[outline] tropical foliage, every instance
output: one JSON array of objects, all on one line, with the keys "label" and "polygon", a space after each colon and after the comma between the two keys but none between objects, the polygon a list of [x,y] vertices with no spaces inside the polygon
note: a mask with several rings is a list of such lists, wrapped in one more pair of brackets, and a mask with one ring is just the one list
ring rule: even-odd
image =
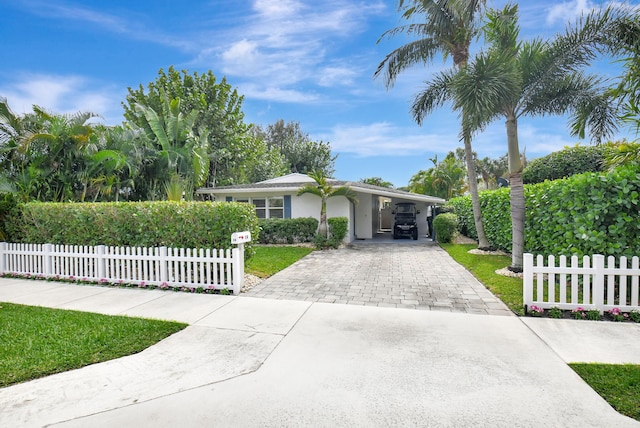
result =
[{"label": "tropical foliage", "polygon": [[549,41],[539,39],[523,42],[518,40],[519,34],[517,5],[508,5],[502,10],[489,10],[485,30],[485,36],[490,45],[486,51],[482,52],[458,73],[446,72],[438,73],[434,79],[436,86],[445,94],[450,94],[455,100],[455,105],[470,113],[465,116],[466,126],[474,130],[482,129],[490,122],[500,117],[506,119],[510,187],[511,191],[512,245],[512,270],[521,270],[525,228],[525,203],[522,178],[523,164],[519,148],[517,126],[519,117],[571,113],[572,132],[582,138],[588,129],[593,139],[599,141],[615,129],[616,117],[615,107],[606,93],[601,81],[597,76],[586,74],[582,70],[594,60],[605,41],[605,36],[616,23],[611,10],[597,11],[584,18],[574,27],[569,27],[566,32]]},{"label": "tropical foliage", "polygon": [[299,122],[286,123],[281,119],[265,128],[255,125],[251,129],[253,135],[259,140],[264,141],[268,150],[278,153],[282,156],[283,161],[284,173],[296,173],[307,174],[316,171],[323,171],[326,176],[330,177],[334,174],[336,155],[332,155],[330,144],[322,141],[317,142],[311,140],[308,134],[302,131]]},{"label": "tropical foliage", "polygon": [[[419,16],[425,21],[415,22],[395,28],[384,33],[382,38],[404,33],[419,38],[394,50],[381,62],[376,71],[375,76],[383,75],[387,87],[392,86],[398,74],[404,70],[418,63],[430,63],[438,53],[445,59],[452,57],[455,70],[465,67],[468,61],[470,44],[480,31],[481,16],[486,2],[482,0],[461,1],[457,0],[418,0],[408,1],[400,0],[399,6],[403,19],[410,21]],[[471,143],[471,129],[463,123],[460,135],[464,144],[466,168],[470,193],[472,197],[480,248],[488,247],[483,228],[481,212],[478,196],[476,167],[473,158]],[[416,101],[412,110],[415,120],[421,125],[425,116],[449,98],[440,93],[433,99],[418,106]],[[457,105],[463,118],[468,113],[465,105]],[[434,97],[428,89],[418,97]]]},{"label": "tropical foliage", "polygon": [[310,183],[303,186],[298,190],[297,195],[311,194],[320,197],[321,201],[320,219],[317,232],[319,236],[326,239],[328,235],[326,207],[328,199],[332,197],[343,196],[348,199],[351,203],[357,204],[358,200],[354,191],[349,186],[344,186],[334,187],[328,180],[323,171],[316,171],[308,174],[315,182],[315,184]]},{"label": "tropical foliage", "polygon": [[447,199],[462,195],[467,188],[465,179],[466,173],[463,163],[456,157],[454,152],[450,152],[443,161],[439,162],[436,156],[430,159],[434,166],[426,170],[422,170],[417,173],[410,179],[409,186],[409,191],[416,193],[429,195]]}]

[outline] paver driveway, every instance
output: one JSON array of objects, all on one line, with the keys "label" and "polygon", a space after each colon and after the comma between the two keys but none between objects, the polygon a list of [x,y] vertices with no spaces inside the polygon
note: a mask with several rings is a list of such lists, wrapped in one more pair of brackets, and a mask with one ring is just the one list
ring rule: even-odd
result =
[{"label": "paver driveway", "polygon": [[466,270],[437,245],[389,244],[353,245],[339,250],[317,251],[312,253],[248,291],[245,295],[255,297],[386,307],[390,307],[500,315],[514,315],[509,309]]}]

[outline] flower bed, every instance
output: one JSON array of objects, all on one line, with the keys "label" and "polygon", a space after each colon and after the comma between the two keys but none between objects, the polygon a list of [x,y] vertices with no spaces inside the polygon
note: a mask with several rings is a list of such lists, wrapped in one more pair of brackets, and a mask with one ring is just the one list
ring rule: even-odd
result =
[{"label": "flower bed", "polygon": [[535,305],[531,305],[526,312],[526,316],[562,319],[588,320],[597,321],[630,322],[640,323],[640,311],[635,310],[630,312],[623,312],[618,308],[614,308],[602,314],[597,310],[590,309],[579,307],[572,310],[563,310],[556,307],[549,309],[544,309]]}]

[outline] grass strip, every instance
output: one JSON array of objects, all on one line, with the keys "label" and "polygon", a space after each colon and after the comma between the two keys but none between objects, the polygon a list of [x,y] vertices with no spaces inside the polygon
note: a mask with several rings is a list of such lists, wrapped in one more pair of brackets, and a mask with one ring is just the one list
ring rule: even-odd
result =
[{"label": "grass strip", "polygon": [[312,252],[313,248],[290,246],[255,246],[256,253],[245,263],[245,269],[246,273],[252,274],[262,278],[266,278],[284,269],[303,257]]},{"label": "grass strip", "polygon": [[139,352],[187,326],[183,323],[162,321],[122,316],[112,316],[83,312],[19,305],[10,303],[0,303],[0,387],[6,386],[113,359]]},{"label": "grass strip", "polygon": [[523,298],[523,282],[521,278],[506,277],[495,273],[495,271],[511,265],[511,257],[507,256],[493,255],[479,255],[467,253],[478,246],[474,244],[439,244],[443,249],[449,253],[453,259],[467,269],[495,295],[499,298],[514,312],[519,315],[524,315]]},{"label": "grass strip", "polygon": [[640,421],[640,365],[624,364],[623,365],[582,363],[570,363],[570,367],[592,388],[610,404],[615,409],[620,413],[639,421]]}]

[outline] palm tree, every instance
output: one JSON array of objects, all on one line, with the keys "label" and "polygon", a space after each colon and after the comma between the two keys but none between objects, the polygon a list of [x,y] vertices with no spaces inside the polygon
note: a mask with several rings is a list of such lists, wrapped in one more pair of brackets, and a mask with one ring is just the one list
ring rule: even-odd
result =
[{"label": "palm tree", "polygon": [[[485,0],[413,0],[409,1],[399,0],[399,10],[404,11],[403,18],[408,20],[419,14],[424,14],[427,21],[420,23],[413,23],[395,28],[384,33],[381,39],[402,33],[419,36],[418,39],[392,51],[380,64],[373,77],[384,76],[386,88],[392,87],[400,72],[418,63],[429,63],[438,54],[442,54],[445,59],[451,55],[456,70],[465,67],[468,61],[470,44],[479,32],[479,18],[486,2]],[[489,248],[484,230],[477,186],[478,177],[476,172],[471,143],[471,131],[463,126],[461,134],[465,150],[465,159],[474,215],[474,220],[478,236],[479,248]],[[462,108],[462,116],[466,116],[466,111]],[[425,111],[422,117],[429,112]]]},{"label": "palm tree", "polygon": [[307,184],[303,186],[298,190],[297,195],[310,194],[315,195],[321,198],[321,205],[320,220],[317,233],[327,239],[328,235],[326,208],[327,199],[332,197],[343,196],[356,205],[358,201],[356,194],[350,187],[346,186],[334,187],[328,182],[327,178],[322,170],[318,170],[308,174],[315,182],[315,184]]},{"label": "palm tree", "polygon": [[569,27],[565,33],[548,42],[538,39],[527,42],[518,42],[517,5],[508,5],[501,11],[492,10],[487,14],[488,22],[485,27],[486,37],[491,47],[479,55],[456,75],[443,73],[438,78],[442,88],[450,88],[454,94],[456,106],[470,113],[465,116],[465,126],[474,132],[500,116],[506,119],[512,226],[512,270],[521,272],[524,247],[524,227],[525,203],[522,177],[523,163],[519,149],[517,124],[519,117],[571,113],[572,133],[583,138],[587,128],[597,141],[615,131],[617,115],[609,97],[605,94],[597,76],[584,74],[580,69],[593,61],[603,44],[603,38],[610,30],[615,18],[611,10],[594,12],[581,20],[576,27]]}]

